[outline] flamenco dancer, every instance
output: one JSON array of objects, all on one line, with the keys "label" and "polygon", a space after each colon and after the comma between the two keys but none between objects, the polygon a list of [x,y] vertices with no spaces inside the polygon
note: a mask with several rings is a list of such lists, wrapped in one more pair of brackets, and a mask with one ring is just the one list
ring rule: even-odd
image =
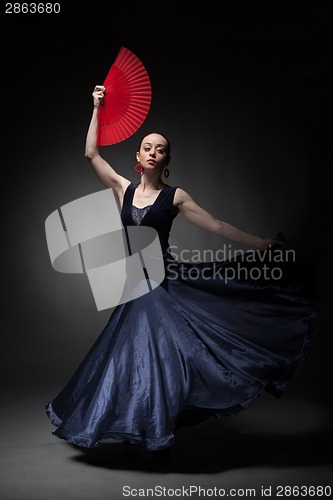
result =
[{"label": "flamenco dancer", "polygon": [[[135,184],[115,171],[111,165],[101,157],[96,141],[98,124],[98,109],[104,99],[105,87],[97,84],[93,92],[93,112],[86,139],[86,155],[95,173],[106,188],[111,188],[120,201],[123,226],[143,225],[155,228],[158,233],[164,258],[166,274],[163,283],[143,296],[115,307],[106,326],[63,390],[47,406],[47,415],[56,427],[54,435],[80,447],[97,447],[103,439],[110,438],[120,441],[139,444],[152,451],[167,450],[173,442],[175,429],[208,418],[234,414],[248,407],[265,390],[279,397],[309,351],[314,304],[300,286],[289,283],[285,273],[281,279],[254,279],[235,276],[230,282],[222,278],[226,269],[237,268],[237,259],[216,263],[204,263],[206,269],[215,266],[211,278],[200,276],[201,264],[187,263],[177,275],[179,265],[171,255],[168,240],[173,221],[177,215],[198,226],[230,240],[253,247],[260,258],[266,249],[282,251],[286,241],[272,237],[263,238],[243,231],[224,221],[219,220],[197,204],[185,190],[166,184],[162,179],[168,172],[170,157],[170,142],[161,133],[151,133],[143,138],[136,156],[140,181]],[[258,263],[245,262],[249,269]],[[194,267],[199,273],[190,273]],[[220,272],[216,278],[216,265]],[[265,259],[258,260],[264,265]]]}]

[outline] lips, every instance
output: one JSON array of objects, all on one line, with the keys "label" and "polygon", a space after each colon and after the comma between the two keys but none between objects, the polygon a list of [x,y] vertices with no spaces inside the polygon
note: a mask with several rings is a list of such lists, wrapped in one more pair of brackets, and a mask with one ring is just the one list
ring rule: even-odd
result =
[{"label": "lips", "polygon": [[156,161],[151,159],[150,159],[146,161],[148,162],[147,163],[155,165],[156,163]]}]

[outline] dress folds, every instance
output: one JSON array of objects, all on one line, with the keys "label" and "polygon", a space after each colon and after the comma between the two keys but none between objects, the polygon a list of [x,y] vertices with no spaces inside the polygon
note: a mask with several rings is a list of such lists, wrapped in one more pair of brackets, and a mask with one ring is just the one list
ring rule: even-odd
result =
[{"label": "dress folds", "polygon": [[[246,253],[241,257],[221,262],[201,263],[178,263],[169,252],[169,234],[176,214],[173,208],[173,199],[176,188],[165,184],[154,203],[145,210],[139,222],[137,209],[134,220],[132,210],[134,193],[137,185],[130,184],[126,190],[121,215],[124,226],[141,224],[153,227],[158,231],[165,264],[166,276],[162,283],[145,295],[115,307],[105,328],[62,391],[47,406],[47,415],[56,428],[54,435],[78,446],[87,447],[99,446],[102,439],[111,438],[143,445],[150,450],[164,449],[173,443],[175,428],[209,417],[234,414],[246,408],[264,391],[280,396],[310,350],[312,326],[315,316],[315,303],[309,292],[298,280],[298,276],[283,249]],[[279,256],[278,263],[273,256]]]}]

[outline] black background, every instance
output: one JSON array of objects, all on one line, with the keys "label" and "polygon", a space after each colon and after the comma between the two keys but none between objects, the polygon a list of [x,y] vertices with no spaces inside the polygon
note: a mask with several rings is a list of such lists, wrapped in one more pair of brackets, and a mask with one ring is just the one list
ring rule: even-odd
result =
[{"label": "black background", "polygon": [[[251,232],[267,236],[283,230],[304,266],[304,275],[320,295],[319,314],[312,353],[288,389],[289,394],[309,398],[328,408],[331,389],[331,262],[332,240],[331,148],[332,42],[331,38],[332,10],[328,3],[296,1],[245,2],[235,1],[189,3],[151,2],[113,4],[109,1],[61,1],[61,14],[5,14],[1,5],[1,75],[3,240],[2,321],[2,380],[7,384],[57,382],[61,388],[101,330],[112,311],[97,311],[85,276],[60,274],[52,269],[46,243],[44,225],[49,214],[64,204],[103,188],[92,172],[84,156],[84,143],[92,109],[91,93],[95,85],[102,83],[121,46],[125,46],[140,58],[150,75],[153,91],[151,108],[145,123],[131,138],[102,152],[118,171],[132,180],[137,179],[134,169],[137,144],[144,133],[157,130],[170,137],[172,148],[169,183],[186,189],[200,205],[215,215]],[[181,248],[219,248],[223,242],[177,217],[171,242]]]}]

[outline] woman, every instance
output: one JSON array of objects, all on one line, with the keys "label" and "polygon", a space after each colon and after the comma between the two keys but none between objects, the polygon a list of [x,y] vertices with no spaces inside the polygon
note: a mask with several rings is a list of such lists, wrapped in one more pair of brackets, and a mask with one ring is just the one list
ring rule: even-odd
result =
[{"label": "woman", "polygon": [[[170,160],[170,143],[164,135],[152,133],[144,137],[136,154],[141,178],[137,186],[117,173],[100,155],[96,142],[99,107],[103,101],[105,87],[96,85],[93,94],[94,109],[86,140],[86,155],[101,182],[118,196],[122,209],[121,214],[123,225],[144,225],[154,227],[158,233],[165,263],[166,276],[162,284],[147,294],[115,308],[106,327],[67,385],[47,407],[47,414],[57,429],[53,434],[74,444],[85,447],[97,446],[104,437],[143,445],[150,450],[166,450],[173,442],[175,428],[195,423],[207,417],[234,414],[247,407],[265,390],[279,396],[308,351],[313,302],[299,286],[289,283],[285,275],[278,280],[267,274],[259,280],[250,277],[253,266],[269,269],[270,263],[263,252],[272,247],[279,250],[284,241],[277,238],[263,238],[243,231],[225,222],[220,221],[195,203],[186,191],[166,184],[161,180]],[[237,275],[239,260],[203,264],[177,263],[169,252],[168,239],[172,223],[178,213],[200,227],[234,241],[257,248],[257,260],[240,262],[248,273],[245,277]],[[227,273],[234,270],[233,280],[226,281]]]}]

